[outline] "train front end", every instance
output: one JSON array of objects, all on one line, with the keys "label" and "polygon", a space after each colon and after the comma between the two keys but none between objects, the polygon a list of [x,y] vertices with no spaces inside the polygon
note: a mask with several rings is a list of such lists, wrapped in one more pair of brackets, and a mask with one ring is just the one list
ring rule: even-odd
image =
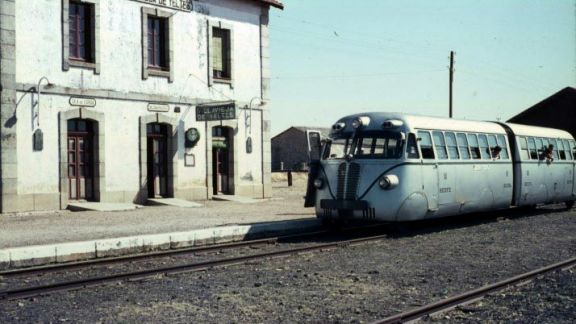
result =
[{"label": "train front end", "polygon": [[416,150],[416,139],[410,136],[405,122],[400,114],[368,113],[344,117],[332,126],[330,138],[324,142],[320,159],[313,167],[310,174],[315,196],[314,200],[317,217],[327,222],[347,220],[386,221],[397,221],[399,214],[410,191],[415,190],[410,184],[415,185],[419,180],[419,175],[410,172],[409,167],[405,162],[407,142],[412,141],[411,146]]}]

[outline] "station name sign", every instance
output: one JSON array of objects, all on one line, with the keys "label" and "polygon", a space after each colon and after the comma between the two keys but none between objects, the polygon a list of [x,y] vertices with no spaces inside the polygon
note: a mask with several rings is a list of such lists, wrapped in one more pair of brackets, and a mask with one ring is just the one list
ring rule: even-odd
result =
[{"label": "station name sign", "polygon": [[145,3],[162,7],[167,8],[185,11],[189,12],[193,10],[192,0],[132,0],[138,2]]},{"label": "station name sign", "polygon": [[70,105],[72,106],[91,107],[95,107],[96,105],[96,99],[92,98],[80,97],[70,97],[69,102]]},{"label": "station name sign", "polygon": [[196,121],[209,121],[228,120],[232,120],[236,118],[235,103],[226,103],[228,104],[216,105],[196,106]]}]

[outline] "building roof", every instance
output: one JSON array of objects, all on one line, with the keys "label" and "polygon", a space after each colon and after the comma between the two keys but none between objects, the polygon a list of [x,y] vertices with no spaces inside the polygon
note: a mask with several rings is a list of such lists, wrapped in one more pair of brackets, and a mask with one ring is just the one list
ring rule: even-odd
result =
[{"label": "building roof", "polygon": [[331,129],[330,128],[320,127],[297,126],[292,126],[281,132],[272,138],[280,137],[278,136],[280,136],[292,129],[295,129],[303,133],[304,133],[309,130],[319,131],[321,134],[322,138],[328,138]]},{"label": "building roof", "polygon": [[280,1],[276,0],[255,0],[257,1],[275,7],[279,9],[284,9],[284,6]]},{"label": "building roof", "polygon": [[536,104],[517,115],[509,119],[508,122],[513,122],[522,123],[523,119],[528,118],[542,110],[555,108],[557,109],[576,110],[576,89],[571,87],[567,87],[563,89]]}]

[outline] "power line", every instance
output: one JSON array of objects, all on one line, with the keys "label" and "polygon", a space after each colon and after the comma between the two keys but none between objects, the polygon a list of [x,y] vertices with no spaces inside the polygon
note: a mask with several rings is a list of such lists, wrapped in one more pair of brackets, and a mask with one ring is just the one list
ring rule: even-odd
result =
[{"label": "power line", "polygon": [[436,69],[432,70],[428,70],[408,72],[389,72],[368,74],[346,75],[305,75],[297,76],[299,75],[291,76],[284,76],[274,77],[273,79],[279,80],[284,79],[335,79],[358,78],[368,78],[384,76],[397,75],[417,74],[422,73],[428,73],[435,72],[444,71],[444,69]]}]

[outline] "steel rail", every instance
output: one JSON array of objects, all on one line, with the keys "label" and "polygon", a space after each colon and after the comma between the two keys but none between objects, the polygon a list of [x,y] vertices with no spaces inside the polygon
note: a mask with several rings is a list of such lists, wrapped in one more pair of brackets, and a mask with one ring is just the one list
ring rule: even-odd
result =
[{"label": "steel rail", "polygon": [[379,320],[372,322],[372,324],[378,324],[401,323],[416,320],[428,315],[452,309],[457,306],[469,303],[475,300],[480,299],[490,293],[503,290],[518,284],[529,281],[540,275],[559,270],[576,266],[576,258],[572,258],[567,260],[544,267],[506,279],[499,282],[481,287],[458,295],[425,305],[421,307],[398,314]]},{"label": "steel rail", "polygon": [[250,246],[273,244],[283,240],[302,238],[309,236],[320,235],[328,233],[327,231],[315,231],[300,234],[274,237],[247,241],[243,241],[202,246],[197,246],[185,248],[173,249],[115,257],[101,258],[65,263],[52,264],[27,268],[22,268],[3,271],[0,272],[0,277],[10,277],[37,274],[60,271],[65,271],[94,266],[141,260],[160,257],[175,256],[185,254],[199,253]]},{"label": "steel rail", "polygon": [[249,256],[235,257],[203,262],[138,271],[92,278],[76,280],[25,288],[9,290],[0,292],[0,300],[10,300],[34,297],[54,292],[65,291],[97,286],[129,280],[133,281],[160,275],[167,275],[188,272],[200,271],[216,267],[226,266],[245,263],[249,261],[294,255],[298,254],[342,247],[385,239],[388,235],[378,235],[369,237],[353,239],[349,240],[322,244],[315,246],[298,248],[258,254]]},{"label": "steel rail", "polygon": [[[311,231],[295,234],[252,240],[208,245],[174,249],[128,255],[115,257],[100,258],[71,262],[54,264],[25,268],[13,269],[0,271],[0,277],[6,278],[26,275],[41,274],[60,271],[65,271],[97,266],[155,258],[207,252],[244,247],[270,244],[274,244],[280,241],[311,237],[333,233],[329,230],[320,230],[316,231]],[[383,228],[385,225],[378,224],[376,225],[360,226],[341,229],[341,232],[350,232],[364,230]]]}]

